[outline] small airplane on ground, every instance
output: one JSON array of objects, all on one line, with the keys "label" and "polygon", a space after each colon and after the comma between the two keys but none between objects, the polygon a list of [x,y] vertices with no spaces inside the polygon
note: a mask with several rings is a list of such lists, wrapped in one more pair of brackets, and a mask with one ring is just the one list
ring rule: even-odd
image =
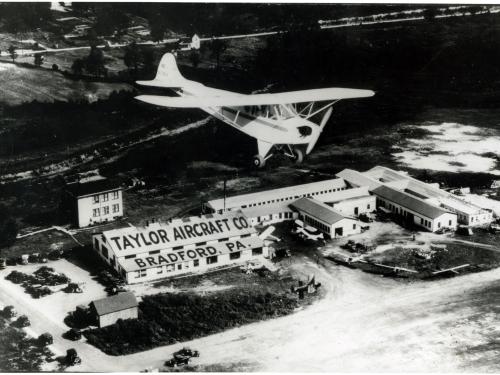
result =
[{"label": "small airplane on ground", "polygon": [[[258,153],[254,158],[253,162],[256,167],[263,167],[266,160],[273,156],[272,150],[279,151],[299,163],[303,160],[305,147],[305,155],[309,154],[317,143],[318,139],[332,112],[332,105],[342,99],[370,97],[374,95],[374,91],[343,88],[329,88],[294,91],[273,94],[269,93],[247,95],[208,87],[198,82],[186,79],[179,72],[174,55],[167,52],[161,59],[155,79],[148,81],[136,81],[141,85],[173,89],[179,96],[173,97],[154,95],[140,95],[135,98],[154,105],[177,108],[199,108],[220,120],[256,139],[258,148]],[[324,111],[323,116],[319,124],[312,122],[310,118]],[[317,102],[323,103],[318,107]]]}]

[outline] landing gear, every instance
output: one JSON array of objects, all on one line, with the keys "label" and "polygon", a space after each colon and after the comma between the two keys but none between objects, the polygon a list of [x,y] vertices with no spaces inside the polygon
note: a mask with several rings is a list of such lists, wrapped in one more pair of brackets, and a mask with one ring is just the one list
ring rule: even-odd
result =
[{"label": "landing gear", "polygon": [[298,164],[302,163],[304,156],[303,152],[299,149],[295,148],[293,151],[293,158],[296,164]]},{"label": "landing gear", "polygon": [[258,168],[263,168],[265,165],[265,158],[259,155],[255,155],[253,159],[253,165]]}]

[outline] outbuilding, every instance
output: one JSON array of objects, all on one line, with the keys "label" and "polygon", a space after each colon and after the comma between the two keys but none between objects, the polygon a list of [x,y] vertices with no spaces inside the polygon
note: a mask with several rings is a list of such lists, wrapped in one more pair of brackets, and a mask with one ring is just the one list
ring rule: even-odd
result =
[{"label": "outbuilding", "polygon": [[123,292],[110,297],[105,298],[93,301],[90,304],[91,313],[93,314],[98,327],[102,328],[114,324],[119,319],[138,319],[138,303],[135,295],[131,292]]}]

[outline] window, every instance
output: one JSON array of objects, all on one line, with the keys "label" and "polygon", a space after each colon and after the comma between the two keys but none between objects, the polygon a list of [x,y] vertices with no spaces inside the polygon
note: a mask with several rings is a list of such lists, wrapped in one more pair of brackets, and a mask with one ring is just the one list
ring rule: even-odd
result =
[{"label": "window", "polygon": [[104,208],[103,206],[103,215],[108,215],[109,213],[109,206],[105,206]]},{"label": "window", "polygon": [[108,251],[107,248],[103,245],[101,248],[102,253],[107,259],[108,255]]},{"label": "window", "polygon": [[114,204],[113,203],[112,208],[113,213],[118,213],[119,211],[119,204]]},{"label": "window", "polygon": [[100,215],[100,210],[99,208],[95,208],[94,210],[93,208],[93,217],[99,217]]},{"label": "window", "polygon": [[130,255],[125,256],[125,259],[129,259],[134,258],[137,256],[134,254]]},{"label": "window", "polygon": [[97,251],[99,248],[99,242],[97,238],[95,238],[94,241],[94,247]]},{"label": "window", "polygon": [[160,250],[153,250],[155,251],[151,251],[150,250],[149,255],[152,255],[160,253]]},{"label": "window", "polygon": [[452,226],[452,220],[449,220],[449,226]]},{"label": "window", "polygon": [[172,248],[174,249],[172,250],[180,250],[184,248],[184,246],[177,246]]},{"label": "window", "polygon": [[164,267],[160,266],[158,267],[157,268],[157,274],[162,274],[163,272],[163,268]]},{"label": "window", "polygon": [[177,267],[178,270],[181,270],[182,268],[182,264],[178,264]]},{"label": "window", "polygon": [[263,251],[262,247],[260,247],[252,249],[252,255],[254,256],[258,255],[262,255]]},{"label": "window", "polygon": [[114,191],[113,194],[113,198],[114,200],[119,199],[119,191]]},{"label": "window", "polygon": [[370,204],[367,204],[367,209],[370,209]]},{"label": "window", "polygon": [[423,224],[424,221],[421,217],[420,219],[420,223]]},{"label": "window", "polygon": [[99,195],[95,195],[94,197],[93,195],[93,203],[99,203]]},{"label": "window", "polygon": [[442,227],[441,226],[441,223],[439,221],[438,223],[438,228]]},{"label": "window", "polygon": [[233,260],[241,258],[241,252],[233,252],[235,253],[230,253],[230,257],[229,255],[230,260]]},{"label": "window", "polygon": [[353,230],[357,229],[356,228],[356,224],[353,224]]},{"label": "window", "polygon": [[106,193],[102,195],[102,201],[105,202],[109,200],[109,195],[110,194]]},{"label": "window", "polygon": [[207,264],[213,264],[218,262],[218,257],[216,256],[209,256],[211,257],[207,257],[206,260]]},{"label": "window", "polygon": [[199,265],[199,259],[195,259],[193,262],[193,266],[196,267],[200,266]]}]

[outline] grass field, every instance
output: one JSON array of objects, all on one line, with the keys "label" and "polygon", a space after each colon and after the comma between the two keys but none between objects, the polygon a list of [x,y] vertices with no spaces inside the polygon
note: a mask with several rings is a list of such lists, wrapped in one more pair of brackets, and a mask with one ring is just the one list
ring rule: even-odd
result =
[{"label": "grass field", "polygon": [[89,102],[108,97],[112,91],[129,90],[132,88],[127,84],[74,81],[66,78],[60,74],[43,69],[31,69],[22,67],[3,61],[0,64],[0,81],[2,81],[2,89],[0,92],[0,103],[7,105],[15,105],[36,100],[40,102],[52,102],[58,100],[64,101],[75,100],[89,101]]}]

